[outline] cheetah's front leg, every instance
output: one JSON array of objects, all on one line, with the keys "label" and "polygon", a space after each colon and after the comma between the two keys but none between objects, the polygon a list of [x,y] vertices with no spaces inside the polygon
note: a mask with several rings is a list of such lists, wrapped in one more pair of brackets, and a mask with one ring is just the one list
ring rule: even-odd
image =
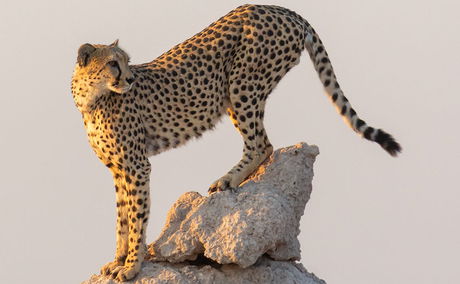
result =
[{"label": "cheetah's front leg", "polygon": [[[146,158],[142,161],[136,161],[136,164],[132,164],[126,167],[123,175],[125,180],[127,197],[126,201],[127,223],[121,222],[122,225],[127,227],[127,253],[125,259],[120,259],[120,261],[124,260],[124,263],[115,267],[111,270],[111,277],[119,281],[126,281],[135,277],[139,272],[146,253],[145,236],[150,207],[149,186],[150,164]],[[117,247],[117,255],[118,253],[118,245]]]},{"label": "cheetah's front leg", "polygon": [[101,272],[102,275],[110,275],[119,267],[124,265],[126,257],[128,253],[128,194],[125,180],[122,176],[122,172],[117,171],[113,171],[113,175],[114,179],[116,195],[117,220],[116,231],[116,252],[115,256],[114,261],[108,263],[102,267]]}]

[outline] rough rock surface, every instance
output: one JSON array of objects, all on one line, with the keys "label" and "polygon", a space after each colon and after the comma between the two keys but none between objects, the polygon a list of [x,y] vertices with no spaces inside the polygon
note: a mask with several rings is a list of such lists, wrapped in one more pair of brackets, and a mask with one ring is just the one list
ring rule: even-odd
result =
[{"label": "rough rock surface", "polygon": [[299,227],[299,222],[311,192],[311,183],[313,175],[313,164],[315,157],[319,152],[317,147],[303,144],[293,146],[277,150],[236,192],[228,191],[216,193],[205,197],[196,192],[189,192],[182,195],[170,209],[165,227],[159,237],[149,248],[152,260],[161,261],[167,261],[175,263],[194,259],[201,254],[217,263],[224,264],[234,263],[244,268],[254,264],[260,256],[266,253],[275,260],[300,260],[300,245],[297,237],[300,232]]},{"label": "rough rock surface", "polygon": [[[301,264],[293,262],[271,260],[263,256],[256,264],[247,268],[243,269],[236,265],[231,264],[227,265],[223,265],[217,268],[209,265],[192,265],[188,263],[179,263],[175,264],[166,262],[145,262],[139,275],[132,281],[127,283],[140,284],[193,284],[198,283],[202,284],[227,283],[268,284],[266,283],[281,284],[326,284],[326,281],[320,279],[313,274],[308,272]],[[88,280],[81,284],[115,284],[115,281],[100,275],[94,275]]]},{"label": "rough rock surface", "polygon": [[[300,245],[297,237],[300,232],[299,222],[310,196],[314,161],[319,152],[317,147],[301,143],[296,145],[278,150],[242,185],[234,191],[219,192],[206,197],[196,192],[185,193],[178,199],[169,211],[165,226],[158,239],[149,246],[149,259],[156,262],[145,261],[140,275],[131,283],[326,283],[311,274],[300,264],[294,261],[300,259]],[[116,283],[102,276],[93,276],[87,283]]]}]

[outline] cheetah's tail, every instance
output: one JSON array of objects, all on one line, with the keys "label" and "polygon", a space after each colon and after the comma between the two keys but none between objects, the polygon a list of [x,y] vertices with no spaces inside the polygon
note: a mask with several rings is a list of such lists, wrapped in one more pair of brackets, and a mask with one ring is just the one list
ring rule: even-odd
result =
[{"label": "cheetah's tail", "polygon": [[357,114],[343,93],[338,83],[327,53],[319,37],[311,26],[304,19],[305,25],[305,31],[306,35],[305,46],[313,63],[326,92],[347,124],[356,132],[368,140],[376,142],[392,156],[396,156],[402,150],[400,145],[391,135],[380,129],[376,129],[366,124],[363,120],[359,118]]}]

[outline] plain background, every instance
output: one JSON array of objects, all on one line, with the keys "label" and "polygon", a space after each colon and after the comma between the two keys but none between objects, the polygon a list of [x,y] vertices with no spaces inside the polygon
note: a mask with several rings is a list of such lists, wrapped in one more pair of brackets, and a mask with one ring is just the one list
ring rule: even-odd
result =
[{"label": "plain background", "polygon": [[[391,0],[305,1],[271,1],[291,9],[306,17],[321,36],[345,93],[360,116],[373,126],[383,128],[394,135],[404,147],[403,156],[394,160],[375,144],[363,140],[346,127],[326,97],[311,63],[304,53],[300,64],[283,79],[269,100],[265,124],[275,149],[303,141],[318,145],[321,152],[316,161],[313,193],[301,223],[302,262],[308,270],[331,283],[458,283],[460,245],[459,136],[458,115],[460,105],[459,82],[460,53],[458,1]],[[118,38],[121,46],[131,55],[133,64],[147,62],[199,31],[243,2],[239,1],[66,1],[2,1],[0,13],[0,128],[0,190],[0,283],[78,283],[88,278],[113,257],[115,246],[115,198],[111,176],[90,149],[81,118],[71,98],[70,81],[78,47],[85,42],[107,44]],[[214,131],[180,149],[169,151],[151,159],[153,171],[151,181],[152,208],[147,241],[152,242],[159,234],[169,207],[182,193],[193,189],[205,195],[208,185],[228,170],[241,156],[242,140],[226,117]]]}]

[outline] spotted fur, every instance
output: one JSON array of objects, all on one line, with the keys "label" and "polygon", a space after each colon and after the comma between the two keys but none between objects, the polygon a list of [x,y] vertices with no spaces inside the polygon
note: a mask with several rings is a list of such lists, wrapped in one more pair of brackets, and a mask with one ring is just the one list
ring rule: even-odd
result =
[{"label": "spotted fur", "polygon": [[117,246],[115,260],[102,268],[102,273],[121,280],[132,279],[137,274],[146,251],[145,242],[145,233],[149,212],[149,185],[150,165],[148,157],[181,145],[213,127],[226,111],[244,140],[243,157],[229,172],[211,185],[210,192],[235,188],[265,160],[273,151],[263,124],[264,112],[266,99],[286,73],[298,63],[302,50],[307,49],[327,93],[345,120],[354,130],[365,138],[378,143],[393,156],[401,150],[399,144],[387,133],[369,126],[359,118],[340,88],[325,49],[314,29],[299,15],[285,8],[275,6],[243,5],[232,11],[193,37],[177,45],[153,61],[139,65],[128,65],[129,57],[116,43],[107,46],[86,44],[80,47],[72,81],[72,91],[76,105],[82,114],[90,143],[98,157],[110,170],[114,178],[117,200]]}]

